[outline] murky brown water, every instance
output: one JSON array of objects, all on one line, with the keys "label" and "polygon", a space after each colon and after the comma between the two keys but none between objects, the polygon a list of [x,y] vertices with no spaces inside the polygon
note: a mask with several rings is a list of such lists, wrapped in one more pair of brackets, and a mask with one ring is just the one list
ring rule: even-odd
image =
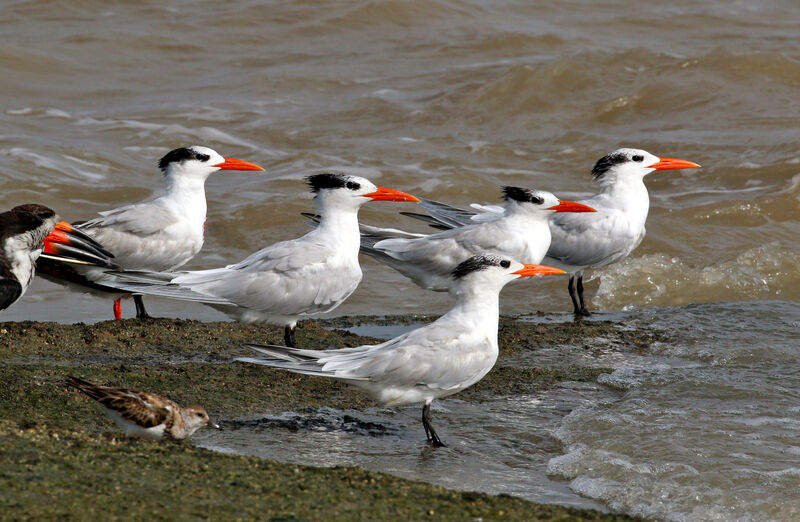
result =
[{"label": "murky brown water", "polygon": [[[298,236],[307,230],[297,213],[311,208],[301,177],[319,169],[350,168],[385,186],[456,204],[495,200],[500,184],[531,185],[570,199],[593,192],[589,172],[596,159],[619,146],[640,147],[657,154],[697,161],[704,169],[650,175],[651,210],[647,238],[627,262],[608,268],[588,287],[595,307],[616,310],[630,306],[685,305],[692,302],[800,299],[800,148],[800,53],[797,46],[800,16],[796,1],[676,2],[510,2],[421,0],[374,2],[179,2],[76,0],[6,1],[0,11],[2,106],[0,208],[33,201],[50,205],[69,221],[149,196],[162,186],[155,163],[167,149],[197,143],[265,166],[267,174],[223,173],[208,182],[209,215],[206,247],[188,268],[205,268],[231,263],[272,242]],[[363,286],[338,311],[342,313],[433,313],[447,308],[447,296],[419,291],[396,273],[366,259]],[[110,302],[76,295],[40,279],[5,319],[97,320],[111,317]],[[564,279],[552,278],[506,289],[504,311],[569,310]],[[375,204],[362,209],[362,221],[423,230],[416,222],[395,214],[409,205]],[[219,319],[213,310],[150,300],[152,313]]]},{"label": "murky brown water", "polygon": [[[278,3],[244,2],[125,2],[37,0],[6,3],[1,22],[3,63],[0,204],[5,208],[24,201],[41,201],[73,220],[150,195],[162,185],[154,163],[168,148],[199,143],[265,165],[268,174],[228,173],[209,180],[208,244],[190,267],[211,267],[238,260],[261,246],[306,232],[297,213],[310,207],[299,179],[313,169],[353,167],[384,185],[457,204],[494,200],[500,184],[535,186],[570,198],[593,191],[588,172],[597,158],[622,145],[700,162],[702,170],[653,174],[647,179],[652,201],[647,238],[627,263],[606,270],[593,305],[611,309],[635,305],[800,297],[800,226],[797,219],[800,194],[798,9],[794,2],[681,3],[662,7],[634,2],[609,6],[588,2],[453,2],[433,1]],[[341,312],[432,310],[446,307],[446,296],[410,291],[414,298],[398,304],[397,289],[412,289],[401,277],[365,259],[366,275],[362,288],[341,308]],[[569,309],[564,281],[559,279],[507,290],[505,308]],[[377,204],[363,210],[361,220],[421,229],[419,224],[396,215],[399,205]],[[68,294],[41,282],[34,290],[49,291],[48,298],[65,299]]]}]

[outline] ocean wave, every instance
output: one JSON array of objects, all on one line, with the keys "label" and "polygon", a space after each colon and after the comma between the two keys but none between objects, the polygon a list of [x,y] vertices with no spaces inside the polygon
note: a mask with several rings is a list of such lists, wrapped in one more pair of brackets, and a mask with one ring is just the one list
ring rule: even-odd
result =
[{"label": "ocean wave", "polygon": [[653,254],[635,258],[629,258],[602,271],[598,290],[592,302],[602,308],[621,308],[632,305],[685,305],[689,303],[764,299],[800,300],[800,255],[778,242],[774,242],[746,250],[734,260],[706,266],[693,266],[680,258],[662,254]]},{"label": "ocean wave", "polygon": [[56,155],[47,155],[43,153],[39,153],[23,147],[14,147],[4,150],[0,150],[0,155],[5,156],[23,164],[27,163],[39,169],[58,173],[60,179],[65,176],[77,180],[84,181],[88,180],[94,182],[106,179],[108,174],[111,170],[109,166],[64,154]]},{"label": "ocean wave", "polygon": [[135,135],[140,138],[149,138],[153,136],[166,136],[173,140],[178,136],[199,140],[199,143],[221,143],[240,147],[244,146],[254,150],[260,149],[258,145],[247,140],[211,126],[203,126],[192,128],[183,125],[172,123],[166,124],[140,121],[131,119],[99,119],[88,117],[77,119],[75,125],[96,127],[98,131],[117,130],[121,129],[135,131]]}]

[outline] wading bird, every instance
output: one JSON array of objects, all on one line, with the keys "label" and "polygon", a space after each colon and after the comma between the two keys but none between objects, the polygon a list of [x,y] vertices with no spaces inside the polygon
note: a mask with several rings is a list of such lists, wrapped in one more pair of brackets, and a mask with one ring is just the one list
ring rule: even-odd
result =
[{"label": "wading bird", "polygon": [[357,213],[363,204],[372,201],[420,201],[415,197],[400,191],[378,187],[365,178],[341,173],[325,173],[308,176],[307,181],[315,195],[314,202],[320,218],[319,226],[302,237],[274,244],[256,252],[239,263],[216,269],[170,273],[124,272],[115,274],[114,280],[103,283],[126,291],[199,302],[210,305],[239,320],[247,322],[266,322],[284,326],[284,340],[287,346],[295,346],[294,332],[297,321],[332,311],[354,292],[363,277],[358,258],[360,239]]},{"label": "wading bird", "polygon": [[[550,221],[552,240],[544,262],[562,268],[569,273],[568,288],[576,316],[591,316],[585,305],[583,293],[583,274],[585,269],[604,267],[626,258],[640,243],[645,235],[645,223],[649,209],[649,197],[643,178],[654,171],[694,168],[700,168],[698,164],[688,161],[670,158],[660,158],[644,150],[621,148],[605,156],[598,161],[592,170],[593,179],[601,185],[599,194],[579,202],[597,209],[597,214],[559,214]],[[577,293],[574,285],[577,278]]]},{"label": "wading bird", "polygon": [[207,425],[219,429],[219,426],[211,421],[205,409],[197,405],[184,408],[173,401],[152,393],[114,387],[96,385],[75,377],[69,377],[67,384],[81,391],[97,402],[100,406],[124,431],[126,436],[157,440],[168,438],[180,440],[189,437],[200,428]]},{"label": "wading bird", "polygon": [[[161,271],[179,268],[193,258],[202,249],[207,208],[205,193],[205,181],[212,174],[221,170],[264,171],[262,167],[252,163],[232,158],[225,158],[210,148],[199,146],[176,148],[161,158],[158,165],[163,174],[166,190],[164,195],[155,199],[101,212],[99,217],[74,224],[75,228],[90,236],[114,254],[114,262],[124,269]],[[109,288],[95,284],[110,276],[109,271],[64,264],[45,258],[38,265],[39,272],[50,280],[76,284],[91,291],[108,292]],[[134,295],[137,318],[148,317],[141,295]],[[114,314],[116,319],[121,319],[121,297],[114,301]]]},{"label": "wading bird", "polygon": [[429,200],[422,200],[420,204],[429,214],[422,214],[403,212],[403,214],[429,222],[433,227],[447,229],[431,235],[409,233],[398,230],[361,225],[362,236],[361,250],[409,278],[421,288],[438,291],[447,291],[452,283],[451,273],[459,263],[480,252],[491,252],[507,256],[527,264],[539,264],[550,246],[549,218],[559,212],[595,212],[591,207],[568,201],[561,201],[549,192],[525,188],[507,186],[502,188],[505,205],[488,207],[486,212],[480,214]]},{"label": "wading bird", "polygon": [[297,373],[338,379],[364,390],[380,403],[388,405],[423,403],[422,422],[429,443],[436,447],[444,445],[431,423],[430,407],[433,400],[455,394],[481,380],[493,367],[498,356],[499,293],[507,283],[521,277],[563,274],[562,270],[544,266],[525,264],[495,254],[481,254],[472,257],[458,265],[451,273],[450,291],[457,300],[450,311],[432,323],[380,344],[339,349],[313,350],[275,346],[247,345],[259,353],[260,357],[244,357],[236,360],[285,369]]}]

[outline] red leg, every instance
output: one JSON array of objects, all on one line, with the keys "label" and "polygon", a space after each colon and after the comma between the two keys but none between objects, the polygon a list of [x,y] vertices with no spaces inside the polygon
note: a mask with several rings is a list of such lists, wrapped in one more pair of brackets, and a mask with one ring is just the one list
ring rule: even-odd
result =
[{"label": "red leg", "polygon": [[116,320],[121,320],[122,316],[121,311],[121,297],[114,301],[113,309],[114,313],[114,315]]}]

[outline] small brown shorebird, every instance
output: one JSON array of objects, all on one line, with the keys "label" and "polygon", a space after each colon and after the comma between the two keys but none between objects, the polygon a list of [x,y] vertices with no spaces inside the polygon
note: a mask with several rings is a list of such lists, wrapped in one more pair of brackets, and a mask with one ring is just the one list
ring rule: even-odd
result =
[{"label": "small brown shorebird", "polygon": [[206,425],[219,429],[218,425],[212,422],[204,408],[195,405],[184,408],[173,401],[151,393],[121,388],[96,385],[78,378],[70,376],[66,384],[81,391],[96,401],[125,432],[127,436],[156,440],[167,438],[184,439],[190,436],[198,429]]}]

